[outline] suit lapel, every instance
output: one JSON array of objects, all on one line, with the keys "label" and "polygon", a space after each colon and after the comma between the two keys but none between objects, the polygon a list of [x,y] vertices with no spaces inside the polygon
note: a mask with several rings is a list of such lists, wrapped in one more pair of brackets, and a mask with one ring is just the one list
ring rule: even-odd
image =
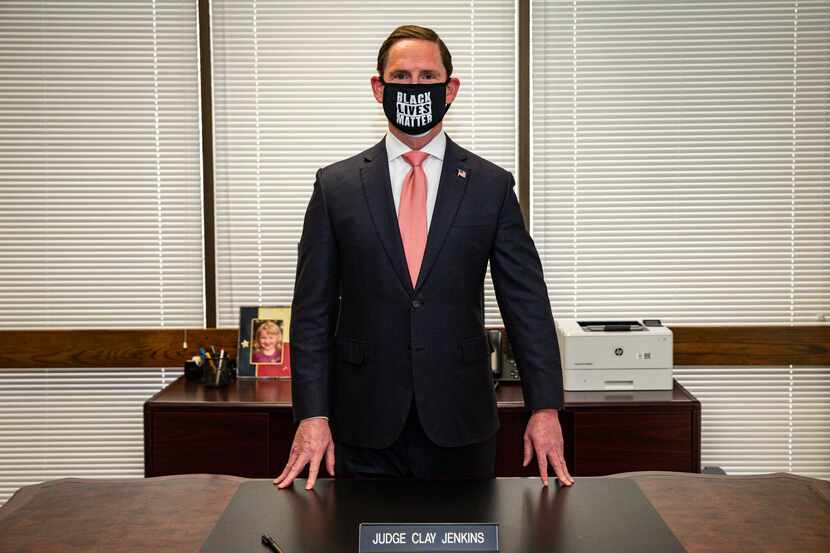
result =
[{"label": "suit lapel", "polygon": [[471,178],[471,172],[469,167],[463,164],[467,159],[466,153],[447,137],[446,147],[436,202],[428,233],[426,250],[415,288],[416,292],[421,289],[433,266],[443,245],[450,227],[454,219],[461,201],[466,191],[467,183]]},{"label": "suit lapel", "polygon": [[384,139],[364,155],[364,164],[360,170],[364,194],[372,220],[379,238],[388,257],[401,283],[409,295],[413,295],[413,289],[404,252],[392,194],[387,157]]}]

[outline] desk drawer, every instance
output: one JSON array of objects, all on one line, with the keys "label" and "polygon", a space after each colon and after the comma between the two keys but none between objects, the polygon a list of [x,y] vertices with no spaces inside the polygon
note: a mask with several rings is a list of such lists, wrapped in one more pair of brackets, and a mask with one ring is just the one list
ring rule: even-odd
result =
[{"label": "desk drawer", "polygon": [[215,412],[205,410],[200,412],[186,411],[165,411],[153,413],[150,423],[153,447],[148,452],[150,459],[148,476],[195,473],[225,474],[256,478],[266,478],[269,474],[269,418],[267,413]]},{"label": "desk drawer", "polygon": [[692,412],[687,411],[667,412],[653,412],[599,411],[575,413],[573,417],[573,431],[574,439],[573,450],[574,474],[581,476],[597,476],[624,472],[657,470],[668,471],[693,472]]}]

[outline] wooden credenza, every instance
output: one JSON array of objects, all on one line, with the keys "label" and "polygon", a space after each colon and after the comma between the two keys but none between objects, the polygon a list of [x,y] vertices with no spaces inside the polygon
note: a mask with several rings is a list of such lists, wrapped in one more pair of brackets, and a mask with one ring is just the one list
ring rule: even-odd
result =
[{"label": "wooden credenza", "polygon": [[[181,377],[144,403],[145,477],[197,473],[227,474],[255,478],[268,478],[277,476],[286,462],[296,426],[292,420],[290,381],[239,380],[222,389],[209,389]],[[675,381],[672,391],[624,392],[565,392],[565,408],[560,414],[569,469],[573,476],[593,476],[644,470],[700,472],[700,402]],[[531,476],[539,473],[533,462],[529,468],[522,468],[522,437],[529,414],[524,410],[521,388],[517,383],[502,384],[496,391],[501,427],[499,432],[496,471],[498,476]]]}]

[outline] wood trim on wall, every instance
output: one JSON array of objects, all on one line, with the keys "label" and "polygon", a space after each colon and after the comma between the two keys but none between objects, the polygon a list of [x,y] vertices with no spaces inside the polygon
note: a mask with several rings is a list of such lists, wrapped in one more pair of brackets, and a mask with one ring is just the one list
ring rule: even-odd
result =
[{"label": "wood trim on wall", "polygon": [[830,325],[816,326],[761,326],[680,327],[672,328],[674,343],[674,365],[741,365],[764,366],[830,366]]},{"label": "wood trim on wall", "polygon": [[[234,328],[220,329],[144,329],[102,330],[34,330],[0,331],[0,369],[33,368],[128,367],[177,367],[197,353],[200,346],[222,348],[234,359],[236,355],[238,330]],[[674,364],[682,365],[823,366],[830,366],[830,325],[824,326],[705,327],[676,327],[671,329],[674,335]],[[187,348],[182,347],[186,338]]]},{"label": "wood trim on wall", "polygon": [[0,331],[0,369],[17,368],[142,367],[177,367],[198,353],[200,346],[207,348],[211,345],[225,349],[232,359],[236,356],[238,329],[153,329],[47,330]]}]

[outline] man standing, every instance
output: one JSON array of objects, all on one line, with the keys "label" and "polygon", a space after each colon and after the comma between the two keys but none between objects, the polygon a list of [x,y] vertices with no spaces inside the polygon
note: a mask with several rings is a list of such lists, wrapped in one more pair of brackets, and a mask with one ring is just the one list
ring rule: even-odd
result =
[{"label": "man standing", "polygon": [[452,76],[452,58],[442,40],[431,30],[416,26],[404,26],[394,30],[379,49],[377,75],[371,78],[372,91],[389,119],[389,132],[381,142],[359,155],[319,170],[305,218],[300,245],[291,324],[294,417],[300,422],[286,467],[273,483],[284,489],[308,465],[307,490],[314,486],[323,457],[329,473],[362,477],[412,477],[425,479],[492,478],[494,474],[496,434],[499,427],[480,297],[488,259],[499,305],[522,378],[525,403],[532,412],[524,437],[524,465],[535,455],[545,486],[549,463],[563,485],[573,484],[565,463],[557,410],[562,404],[562,380],[558,346],[540,259],[524,225],[509,172],[457,146],[442,130],[442,118],[459,91],[460,81]]}]

